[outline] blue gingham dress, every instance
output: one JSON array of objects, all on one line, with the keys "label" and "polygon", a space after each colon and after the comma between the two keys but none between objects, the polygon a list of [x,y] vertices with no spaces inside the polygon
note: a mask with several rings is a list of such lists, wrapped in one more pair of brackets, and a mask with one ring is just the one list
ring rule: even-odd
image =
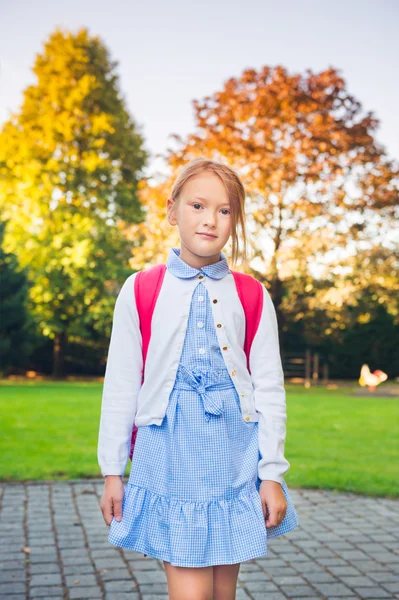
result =
[{"label": "blue gingham dress", "polygon": [[[242,419],[239,397],[223,360],[213,323],[213,316],[206,287],[200,280],[193,294],[183,350],[165,416],[160,426],[154,424],[138,428],[129,480],[125,488],[121,522],[112,519],[108,541],[117,546],[134,550],[168,562],[175,566],[202,567],[223,564],[232,564],[267,555],[267,539],[289,531],[298,525],[297,515],[285,483],[281,484],[288,504],[286,516],[278,527],[266,528],[259,491],[260,481],[257,474],[257,468],[260,457],[258,445],[258,422],[246,422]],[[223,252],[219,261],[198,270],[188,265],[179,257],[180,249],[171,248],[167,262],[168,269],[177,277],[198,277],[199,271],[207,277],[222,278],[230,271]]]}]

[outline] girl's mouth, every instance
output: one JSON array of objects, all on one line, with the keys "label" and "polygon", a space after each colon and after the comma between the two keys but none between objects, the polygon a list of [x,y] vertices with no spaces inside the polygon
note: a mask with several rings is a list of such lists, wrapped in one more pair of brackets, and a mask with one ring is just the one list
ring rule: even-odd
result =
[{"label": "girl's mouth", "polygon": [[198,233],[198,235],[200,235],[206,238],[211,239],[216,239],[216,236],[211,234],[202,233]]}]

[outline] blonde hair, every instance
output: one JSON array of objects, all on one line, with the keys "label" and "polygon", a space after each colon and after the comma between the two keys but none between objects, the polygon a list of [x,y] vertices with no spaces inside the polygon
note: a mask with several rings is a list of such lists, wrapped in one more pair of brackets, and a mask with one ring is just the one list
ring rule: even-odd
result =
[{"label": "blonde hair", "polygon": [[[239,256],[246,262],[247,256],[247,237],[245,217],[245,190],[242,182],[236,172],[228,166],[220,162],[202,157],[199,157],[192,160],[184,166],[175,181],[173,185],[170,197],[173,201],[173,205],[169,209],[168,214],[177,206],[183,186],[191,178],[205,171],[210,171],[217,175],[225,186],[230,202],[230,206],[232,222],[232,231],[231,235],[232,241],[232,265],[235,265]],[[237,231],[238,226],[240,229],[241,247],[239,243],[239,237]]]}]

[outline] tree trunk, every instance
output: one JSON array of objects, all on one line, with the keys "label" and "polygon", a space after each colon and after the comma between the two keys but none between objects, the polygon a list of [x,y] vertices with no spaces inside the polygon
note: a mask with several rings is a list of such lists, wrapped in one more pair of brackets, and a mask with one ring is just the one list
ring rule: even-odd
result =
[{"label": "tree trunk", "polygon": [[58,378],[63,378],[65,374],[64,369],[64,363],[66,344],[67,340],[66,331],[61,332],[57,333],[54,339],[53,352],[53,377]]}]

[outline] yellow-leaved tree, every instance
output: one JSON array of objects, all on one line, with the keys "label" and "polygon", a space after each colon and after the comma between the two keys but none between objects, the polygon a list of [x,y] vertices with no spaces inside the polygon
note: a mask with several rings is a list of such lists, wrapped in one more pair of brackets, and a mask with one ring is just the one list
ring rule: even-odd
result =
[{"label": "yellow-leaved tree", "polygon": [[76,340],[83,339],[89,344],[109,333],[110,318],[115,298],[114,282],[121,281],[132,271],[129,266],[132,244],[123,233],[126,223],[138,223],[146,217],[139,202],[137,190],[148,156],[142,136],[127,110],[119,86],[115,63],[101,40],[84,29],[74,33],[57,29],[46,41],[42,51],[37,55],[33,69],[37,80],[24,91],[22,105],[3,126],[0,135],[0,207],[2,218],[7,221],[4,245],[6,251],[15,253],[21,266],[27,269],[30,286],[30,307],[41,332],[54,340],[53,374],[60,377],[63,373],[65,349],[68,339]]}]

